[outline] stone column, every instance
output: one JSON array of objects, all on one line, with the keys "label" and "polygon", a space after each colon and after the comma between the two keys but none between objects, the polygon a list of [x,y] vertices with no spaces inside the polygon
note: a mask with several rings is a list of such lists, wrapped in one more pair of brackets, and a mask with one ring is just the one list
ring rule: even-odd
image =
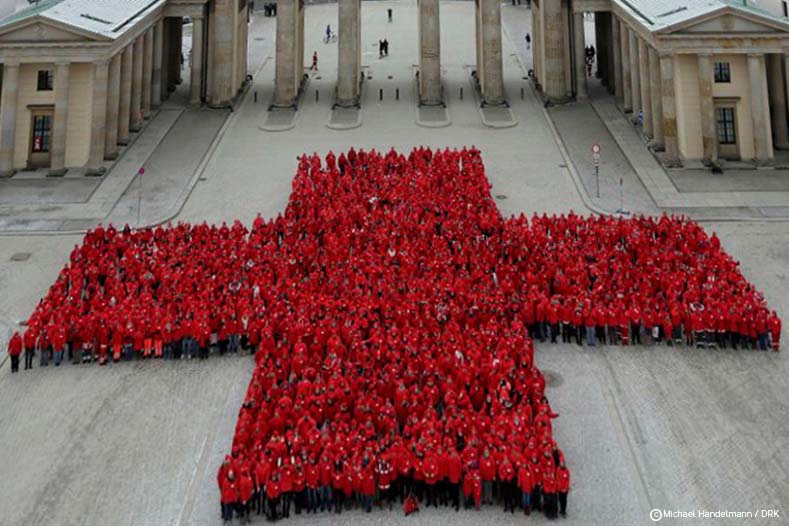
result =
[{"label": "stone column", "polygon": [[648,45],[644,40],[639,39],[638,45],[639,53],[639,68],[640,78],[641,100],[641,108],[643,116],[643,130],[644,134],[650,137],[653,135],[653,127],[651,97]]},{"label": "stone column", "polygon": [[106,113],[107,117],[105,126],[106,130],[105,150],[104,154],[105,160],[112,160],[118,157],[118,131],[120,96],[121,74],[121,52],[111,58],[109,69],[107,109]]},{"label": "stone column", "polygon": [[6,60],[3,65],[2,94],[0,101],[0,176],[5,177],[13,175],[14,171],[13,167],[16,131],[16,123],[18,99],[19,69],[19,64]]},{"label": "stone column", "polygon": [[631,112],[633,108],[632,95],[631,65],[630,58],[630,33],[626,26],[620,22],[620,36],[621,58],[622,80],[622,96],[623,108],[625,112]]},{"label": "stone column", "polygon": [[162,69],[163,47],[163,36],[164,26],[163,19],[159,19],[154,26],[153,47],[153,56],[151,98],[151,102],[152,108],[157,108],[161,105],[162,99]]},{"label": "stone column", "polygon": [[664,149],[664,140],[662,98],[662,84],[659,58],[657,51],[653,48],[649,47],[649,62],[652,114],[652,119],[653,139],[652,144],[655,149],[660,150]]},{"label": "stone column", "polygon": [[118,132],[118,144],[123,145],[129,144],[131,108],[132,78],[132,63],[133,47],[130,43],[122,53],[120,85]]},{"label": "stone column", "polygon": [[612,39],[614,70],[614,91],[617,102],[622,103],[624,99],[623,96],[623,87],[622,50],[620,45],[621,39],[621,24],[618,18],[611,13],[612,31]]},{"label": "stone column", "polygon": [[[213,38],[213,59],[212,63],[213,71],[213,85],[211,91],[211,105],[216,106],[228,106],[233,98],[233,78],[234,36],[235,2],[224,1],[226,2],[214,2],[214,13],[211,19]],[[283,32],[288,34],[289,40],[294,40],[297,30],[295,14],[298,7],[299,0],[283,0],[277,2],[277,69],[280,65],[280,38]]]},{"label": "stone column", "polygon": [[711,60],[711,56],[707,53],[701,54],[698,54],[698,69],[702,135],[704,160],[711,162],[717,162],[718,158],[718,145],[714,110],[713,91],[713,68]]},{"label": "stone column", "polygon": [[149,119],[151,114],[152,98],[153,57],[153,29],[148,29],[144,35],[143,58],[142,93],[141,111],[144,119]]},{"label": "stone column", "polygon": [[634,31],[629,30],[629,46],[630,72],[632,107],[633,119],[636,123],[640,111],[642,110],[641,97],[639,62],[638,39]]},{"label": "stone column", "polygon": [[66,155],[66,140],[67,132],[69,91],[70,77],[70,64],[66,62],[64,63],[56,63],[55,67],[54,90],[55,102],[51,141],[51,156],[50,175],[55,175],[60,176],[66,173],[65,161]]},{"label": "stone column", "polygon": [[338,13],[338,71],[336,101],[338,105],[347,107],[359,105],[361,65],[360,61],[361,55],[361,0],[339,0]]},{"label": "stone column", "polygon": [[602,86],[607,86],[606,74],[607,70],[606,65],[606,49],[603,38],[605,23],[603,13],[599,12],[594,12],[593,15],[594,19],[595,37],[594,46],[596,51],[595,58],[595,75],[600,79]]},{"label": "stone column", "polygon": [[774,136],[774,147],[780,149],[789,149],[789,127],[787,123],[787,110],[785,78],[783,72],[783,57],[779,54],[770,54],[768,72],[769,80],[770,113],[772,121],[772,128]]},{"label": "stone column", "polygon": [[109,61],[106,60],[94,63],[93,71],[91,129],[90,140],[90,150],[88,164],[87,162],[88,173],[93,174],[103,174],[105,170],[102,164],[104,159],[104,150],[106,138],[105,134],[106,130],[107,94]]},{"label": "stone column", "polygon": [[531,3],[533,35],[532,36],[532,48],[533,66],[535,78],[538,84],[542,85],[542,47],[541,18],[540,10],[537,4]]},{"label": "stone column", "polygon": [[135,41],[133,45],[132,89],[131,95],[130,118],[130,131],[135,132],[140,130],[142,126],[142,94],[143,72],[144,39],[141,34]]},{"label": "stone column", "polygon": [[197,105],[201,104],[202,96],[203,62],[204,61],[203,46],[204,24],[204,18],[201,16],[193,18],[192,56],[192,60],[190,78],[190,104]]},{"label": "stone column", "polygon": [[563,27],[561,15],[562,11],[560,1],[552,0],[543,0],[540,6],[544,23],[541,27],[544,59],[544,67],[542,85],[545,93],[549,100],[556,102],[562,102],[566,100],[566,84],[564,76],[563,51]]},{"label": "stone column", "polygon": [[586,63],[585,44],[584,21],[582,12],[575,12],[573,15],[573,30],[574,68],[576,80],[576,95],[577,99],[584,99],[588,98]]},{"label": "stone column", "polygon": [[[479,0],[480,17],[479,15],[481,46],[482,53],[477,58],[478,73],[483,99],[486,104],[496,105],[504,102],[503,80],[502,43],[501,16],[500,0]],[[557,67],[561,70],[562,92],[564,91],[563,65],[560,58]],[[557,24],[561,25],[560,17]]]},{"label": "stone column", "polygon": [[756,161],[767,161],[773,158],[773,147],[769,113],[765,108],[768,95],[766,80],[765,61],[765,54],[748,54],[748,67],[751,95],[751,113],[753,125],[755,154]]},{"label": "stone column", "polygon": [[[275,90],[274,105],[282,107],[296,106],[303,70],[298,72],[298,65],[297,50],[301,47],[297,44],[298,34],[298,18],[299,0],[280,0],[277,5],[276,59],[275,70]],[[222,77],[223,66],[218,61],[215,65],[215,78]]]},{"label": "stone column", "polygon": [[662,83],[661,91],[662,105],[662,116],[663,124],[662,128],[664,136],[665,154],[666,159],[671,163],[678,163],[679,157],[676,111],[674,80],[674,59],[673,55],[661,55],[659,58]]},{"label": "stone column", "polygon": [[615,93],[616,72],[615,65],[615,55],[614,36],[614,17],[612,13],[605,13],[605,24],[604,41],[606,53],[606,75],[608,82],[608,91],[613,94]]},{"label": "stone column", "polygon": [[419,18],[418,26],[419,30],[419,93],[420,103],[429,104],[440,104],[443,100],[441,86],[440,43],[440,35],[439,0],[418,0]]}]

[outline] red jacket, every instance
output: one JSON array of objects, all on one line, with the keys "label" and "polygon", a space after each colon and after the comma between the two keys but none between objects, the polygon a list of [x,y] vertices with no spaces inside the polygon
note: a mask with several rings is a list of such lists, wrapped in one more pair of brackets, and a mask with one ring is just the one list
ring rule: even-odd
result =
[{"label": "red jacket", "polygon": [[231,504],[237,502],[239,499],[239,491],[237,481],[230,481],[227,477],[221,486],[221,504]]},{"label": "red jacket", "polygon": [[565,467],[558,466],[556,470],[557,488],[557,492],[565,493],[569,492],[570,488],[570,475],[569,470]]},{"label": "red jacket", "polygon": [[23,344],[22,337],[16,331],[9,342],[8,347],[8,355],[15,357],[20,355],[22,351]]}]

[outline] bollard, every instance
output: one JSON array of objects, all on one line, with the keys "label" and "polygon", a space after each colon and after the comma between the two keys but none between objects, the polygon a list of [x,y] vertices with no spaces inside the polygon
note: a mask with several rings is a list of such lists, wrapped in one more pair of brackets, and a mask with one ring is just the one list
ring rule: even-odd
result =
[{"label": "bollard", "polygon": [[459,96],[460,100],[463,100],[463,87],[461,87],[460,90]]},{"label": "bollard", "polygon": [[254,103],[257,103],[258,101],[258,94],[256,90],[254,92]]},{"label": "bollard", "polygon": [[319,100],[319,90],[316,89],[315,92],[315,101],[318,102]]},{"label": "bollard", "polygon": [[400,101],[399,100],[399,88],[396,88],[396,100]]},{"label": "bollard", "polygon": [[522,101],[524,98],[524,89],[522,86],[520,89],[520,94]]},{"label": "bollard", "polygon": [[382,101],[383,99],[383,88],[379,89],[379,101]]}]

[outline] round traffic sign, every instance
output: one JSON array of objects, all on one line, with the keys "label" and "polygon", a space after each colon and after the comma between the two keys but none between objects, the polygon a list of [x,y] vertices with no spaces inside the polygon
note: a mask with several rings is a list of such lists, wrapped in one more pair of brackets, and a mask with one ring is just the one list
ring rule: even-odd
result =
[{"label": "round traffic sign", "polygon": [[598,154],[601,152],[601,148],[600,144],[596,143],[595,142],[592,146],[592,153],[597,154]]}]

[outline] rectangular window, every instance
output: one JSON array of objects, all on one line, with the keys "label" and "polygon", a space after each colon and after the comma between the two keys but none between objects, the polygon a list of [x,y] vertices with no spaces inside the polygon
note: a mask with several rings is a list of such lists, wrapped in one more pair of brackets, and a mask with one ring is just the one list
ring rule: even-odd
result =
[{"label": "rectangular window", "polygon": [[51,130],[52,117],[49,115],[35,115],[33,121],[33,130],[32,153],[44,153],[49,152],[50,148]]},{"label": "rectangular window", "polygon": [[732,107],[721,107],[717,109],[717,128],[719,145],[732,145],[736,144],[735,115],[735,109]]},{"label": "rectangular window", "polygon": [[714,81],[717,83],[730,83],[731,81],[730,64],[727,62],[714,62]]},{"label": "rectangular window", "polygon": [[40,70],[38,72],[37,91],[49,91],[53,90],[54,81],[52,72],[48,70]]},{"label": "rectangular window", "polygon": [[785,17],[789,17],[789,2],[785,1],[782,2],[783,12],[783,16]]}]

